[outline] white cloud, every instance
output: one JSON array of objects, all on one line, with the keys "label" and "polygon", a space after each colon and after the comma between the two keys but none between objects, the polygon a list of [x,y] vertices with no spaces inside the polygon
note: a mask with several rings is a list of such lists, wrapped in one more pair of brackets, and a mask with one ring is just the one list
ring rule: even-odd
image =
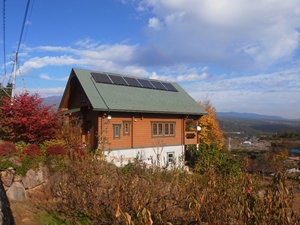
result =
[{"label": "white cloud", "polygon": [[161,30],[163,28],[162,24],[159,20],[159,19],[154,17],[149,19],[148,27],[153,28],[157,30]]},{"label": "white cloud", "polygon": [[[286,60],[293,55],[294,51],[299,47],[299,33],[297,29],[300,27],[300,8],[298,0],[285,0],[287,1],[275,0],[271,1],[267,0],[181,0],[142,0],[139,5],[143,10],[151,10],[152,16],[149,20],[148,26],[160,31],[159,43],[156,46],[164,46],[164,51],[172,55],[173,59],[179,62],[185,60],[193,61],[221,63],[225,66],[234,67],[232,66],[263,67],[268,66],[278,62],[278,60]],[[155,33],[148,33],[150,39],[159,34]],[[164,29],[162,34],[161,32],[162,26]]]},{"label": "white cloud", "polygon": [[282,116],[283,118],[298,119],[299,117],[300,105],[300,100],[296,97],[299,92],[293,91],[282,92],[272,93],[268,92],[246,91],[214,91],[212,90],[208,92],[202,91],[190,93],[193,98],[197,100],[202,100],[204,96],[208,95],[208,98],[211,100],[217,111],[222,112],[231,112],[231,111],[243,113],[246,112],[256,113],[266,115]]},{"label": "white cloud", "polygon": [[299,78],[300,68],[295,68],[293,69],[285,70],[267,74],[268,73],[247,77],[230,77],[226,76],[222,79],[210,80],[210,82],[204,81],[183,86],[195,100],[201,100],[204,96],[208,96],[218,111],[222,111],[249,112],[262,114],[282,116],[288,118],[299,118],[300,104],[299,94],[300,88],[300,82]]},{"label": "white cloud", "polygon": [[99,42],[97,42],[94,40],[89,38],[85,38],[85,39],[77,41],[76,43],[75,41],[75,45],[81,46],[87,48],[94,48],[98,46],[99,44]]},{"label": "white cloud", "polygon": [[48,75],[44,74],[41,74],[40,77],[42,79],[51,80],[51,79]]},{"label": "white cloud", "polygon": [[16,94],[20,94],[25,92],[25,91],[31,94],[35,94],[36,93],[40,95],[40,97],[44,97],[55,96],[61,96],[63,94],[65,87],[57,87],[55,88],[24,88],[16,88]]}]

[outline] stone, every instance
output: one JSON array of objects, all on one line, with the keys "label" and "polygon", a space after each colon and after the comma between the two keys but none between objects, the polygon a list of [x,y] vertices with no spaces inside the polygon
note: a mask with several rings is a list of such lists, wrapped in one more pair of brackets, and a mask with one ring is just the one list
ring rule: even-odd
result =
[{"label": "stone", "polygon": [[23,183],[18,182],[14,182],[7,191],[6,194],[7,192],[7,197],[11,200],[21,201],[25,200],[25,189],[23,185],[21,184]]},{"label": "stone", "polygon": [[50,173],[48,168],[44,166],[41,166],[37,172],[36,171],[32,169],[28,170],[26,174],[22,179],[22,183],[23,183],[25,188],[28,189],[33,188],[44,183],[49,176]]},{"label": "stone", "polygon": [[10,187],[13,181],[14,176],[12,172],[8,170],[4,171],[1,171],[1,179],[4,185],[8,187]]},{"label": "stone", "polygon": [[8,159],[8,160],[14,163],[14,164],[18,166],[22,166],[22,162],[21,164],[20,159],[18,156],[13,156]]},{"label": "stone", "polygon": [[22,182],[22,177],[24,176],[17,174],[15,174],[14,177],[14,182]]}]

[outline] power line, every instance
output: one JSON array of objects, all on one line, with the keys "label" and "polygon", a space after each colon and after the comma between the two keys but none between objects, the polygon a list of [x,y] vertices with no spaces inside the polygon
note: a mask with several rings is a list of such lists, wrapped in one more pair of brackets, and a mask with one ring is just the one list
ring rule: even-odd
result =
[{"label": "power line", "polygon": [[4,81],[4,80],[6,76],[6,48],[5,33],[5,0],[3,0],[3,44],[4,60],[4,75],[2,83],[3,85]]},{"label": "power line", "polygon": [[[32,13],[34,4],[34,0],[33,0],[31,6],[30,13],[29,11],[29,16],[27,21],[31,21],[30,20]],[[28,26],[25,27],[24,39],[23,37],[23,42],[25,42],[26,37],[28,29]],[[21,48],[21,50],[17,52],[21,53],[19,52],[21,52],[23,48],[22,47],[24,47],[23,45]]]},{"label": "power line", "polygon": [[20,37],[17,50],[15,54],[14,67],[13,79],[12,86],[12,92],[11,97],[13,100],[15,93],[15,89],[16,73],[16,67],[18,59],[18,54],[20,46],[22,39],[22,37],[24,29],[27,16],[29,6],[30,2],[30,0],[28,0],[27,3],[24,17],[22,26],[21,31]]}]

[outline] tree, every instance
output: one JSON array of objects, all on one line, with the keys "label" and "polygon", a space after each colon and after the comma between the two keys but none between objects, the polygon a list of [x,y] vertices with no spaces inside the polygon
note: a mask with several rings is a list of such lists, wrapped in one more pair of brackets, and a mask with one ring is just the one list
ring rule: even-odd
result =
[{"label": "tree", "polygon": [[3,139],[14,141],[25,141],[26,143],[30,143],[43,141],[49,139],[55,138],[55,130],[60,127],[60,121],[58,112],[54,113],[51,109],[52,106],[44,106],[43,103],[42,98],[40,98],[38,94],[31,95],[27,93],[16,95],[12,103],[9,97],[2,98],[0,102],[4,105],[0,107],[0,126],[4,135]]},{"label": "tree", "polygon": [[[0,99],[2,99],[6,97],[10,97],[11,95],[12,87],[12,83],[8,83],[6,87],[3,87],[1,83],[0,84]],[[0,106],[3,106],[2,102],[0,102]]]},{"label": "tree", "polygon": [[219,122],[215,120],[217,116],[215,107],[213,107],[210,100],[209,99],[205,99],[205,100],[201,102],[202,101],[197,102],[208,112],[208,115],[205,115],[201,117],[198,121],[202,129],[199,135],[200,137],[200,144],[210,146],[214,144],[218,150],[222,149],[225,143],[225,138],[224,140],[223,134],[224,132],[220,129],[219,124]]}]

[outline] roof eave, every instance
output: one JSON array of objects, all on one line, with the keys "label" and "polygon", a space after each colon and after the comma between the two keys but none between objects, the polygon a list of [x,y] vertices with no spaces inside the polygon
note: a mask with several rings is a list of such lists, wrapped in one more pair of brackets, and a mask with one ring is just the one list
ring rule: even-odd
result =
[{"label": "roof eave", "polygon": [[203,113],[187,112],[179,112],[161,111],[152,111],[140,110],[118,109],[109,109],[98,108],[94,108],[93,111],[102,111],[119,112],[123,112],[140,113],[149,113],[162,114],[179,115],[184,115],[201,116],[209,114],[207,112]]}]

